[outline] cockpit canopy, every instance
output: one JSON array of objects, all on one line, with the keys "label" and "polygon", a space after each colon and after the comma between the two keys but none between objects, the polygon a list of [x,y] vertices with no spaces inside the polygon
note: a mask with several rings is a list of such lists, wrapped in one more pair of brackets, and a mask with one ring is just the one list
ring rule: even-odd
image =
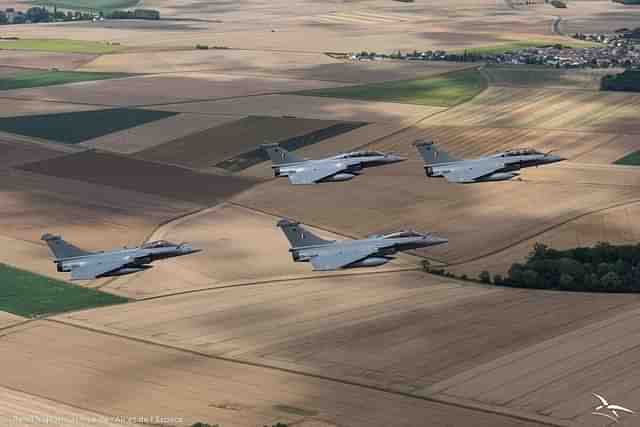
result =
[{"label": "cockpit canopy", "polygon": [[544,154],[532,148],[521,148],[519,149],[512,149],[507,151],[503,153],[505,157],[506,156],[515,156],[536,155],[542,155]]},{"label": "cockpit canopy", "polygon": [[147,242],[141,246],[141,249],[153,249],[169,247],[174,247],[178,245],[165,240],[159,240],[157,241]]},{"label": "cockpit canopy", "polygon": [[401,231],[388,234],[381,236],[386,239],[397,238],[415,238],[426,237],[422,234],[414,231],[408,230],[403,230],[405,231]]},{"label": "cockpit canopy", "polygon": [[371,157],[384,157],[385,155],[384,153],[375,151],[359,151],[361,152],[357,152],[347,153],[341,156],[343,158],[352,158]]}]

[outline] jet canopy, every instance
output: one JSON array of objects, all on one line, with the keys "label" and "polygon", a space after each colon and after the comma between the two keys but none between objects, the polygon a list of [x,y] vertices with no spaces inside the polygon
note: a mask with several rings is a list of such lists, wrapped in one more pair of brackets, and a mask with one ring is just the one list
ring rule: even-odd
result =
[{"label": "jet canopy", "polygon": [[174,247],[178,246],[178,245],[165,240],[160,240],[156,241],[148,242],[141,246],[141,249],[153,249],[170,247]]},{"label": "jet canopy", "polygon": [[352,158],[371,157],[384,157],[385,155],[384,153],[375,151],[361,151],[359,152],[353,152],[344,154],[339,157],[342,158]]},{"label": "jet canopy", "polygon": [[512,149],[507,151],[502,154],[505,156],[510,156],[508,157],[515,156],[538,155],[542,155],[544,154],[532,148],[521,148],[519,149]]},{"label": "jet canopy", "polygon": [[405,231],[402,231],[391,233],[381,236],[381,237],[386,239],[401,238],[418,238],[425,237],[425,235],[417,232],[408,230],[403,230]]}]

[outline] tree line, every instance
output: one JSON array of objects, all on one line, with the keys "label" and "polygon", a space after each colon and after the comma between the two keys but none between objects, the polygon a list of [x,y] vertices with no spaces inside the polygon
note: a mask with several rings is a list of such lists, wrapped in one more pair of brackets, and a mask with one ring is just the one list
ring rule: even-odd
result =
[{"label": "tree line", "polygon": [[540,289],[554,289],[572,291],[612,292],[640,292],[640,244],[615,246],[608,243],[599,243],[593,247],[576,248],[562,251],[551,248],[541,243],[537,243],[527,258],[525,263],[516,263],[511,266],[507,277],[503,278],[498,275],[493,277],[493,283],[498,285]]}]

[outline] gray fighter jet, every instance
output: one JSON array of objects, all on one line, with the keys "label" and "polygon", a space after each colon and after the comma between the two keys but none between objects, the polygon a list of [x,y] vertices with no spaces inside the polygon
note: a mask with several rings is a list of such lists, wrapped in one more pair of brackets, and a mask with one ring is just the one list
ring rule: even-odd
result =
[{"label": "gray fighter jet", "polygon": [[282,219],[277,224],[283,231],[291,245],[290,252],[295,262],[311,262],[315,271],[325,271],[356,267],[371,267],[385,264],[393,259],[392,255],[399,251],[403,251],[448,243],[447,239],[436,237],[429,234],[423,234],[412,231],[402,231],[380,235],[372,235],[360,240],[344,241],[335,241],[325,240],[313,234],[297,222]]},{"label": "gray fighter jet", "polygon": [[511,150],[471,160],[458,159],[454,158],[444,151],[438,149],[432,141],[416,141],[415,145],[425,162],[424,166],[427,177],[445,177],[448,182],[461,183],[468,183],[509,180],[519,175],[518,171],[522,168],[545,165],[562,161],[567,159],[548,153],[542,153],[532,149],[523,149]]},{"label": "gray fighter jet", "polygon": [[156,260],[192,254],[200,251],[185,243],[175,244],[162,240],[149,242],[134,248],[127,248],[104,252],[87,252],[65,241],[61,237],[50,234],[45,234],[40,238],[46,242],[55,258],[53,262],[57,265],[57,272],[71,272],[71,280],[91,280],[99,277],[116,276],[138,272],[150,268],[150,263]]},{"label": "gray fighter jet", "polygon": [[314,160],[301,158],[282,148],[277,144],[263,144],[262,148],[266,151],[273,163],[274,177],[287,176],[291,184],[312,184],[326,182],[346,181],[355,177],[363,168],[384,165],[399,162],[405,159],[396,155],[372,151],[359,151],[340,154],[327,158]]}]

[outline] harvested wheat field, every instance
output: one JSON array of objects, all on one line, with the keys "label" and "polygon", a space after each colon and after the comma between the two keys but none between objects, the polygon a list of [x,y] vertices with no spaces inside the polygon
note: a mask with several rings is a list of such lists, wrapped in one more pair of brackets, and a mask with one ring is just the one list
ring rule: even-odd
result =
[{"label": "harvested wheat field", "polygon": [[[395,425],[401,427],[414,426],[428,419],[432,426],[468,425],[492,427],[499,426],[533,426],[542,424],[531,421],[423,400],[334,381],[207,357],[171,348],[145,343],[48,321],[39,321],[14,328],[0,338],[0,374],[5,387],[46,398],[55,398],[58,402],[114,416],[137,416],[179,418],[187,425],[201,421],[232,427],[245,427],[283,422],[288,423],[315,417],[328,422],[355,427]],[[33,366],[39,366],[38,376],[31,375]]]},{"label": "harvested wheat field", "polygon": [[[30,51],[8,50],[4,49],[0,51],[0,65],[15,67],[22,69],[47,69],[56,68],[60,70],[74,70],[96,59],[98,55],[75,53],[58,53],[52,52]],[[23,6],[18,8],[19,11]]]},{"label": "harvested wheat field", "polygon": [[[213,126],[218,126],[238,118],[231,116],[208,116],[196,114],[178,114],[166,118],[130,128],[119,132],[112,133],[80,143],[83,146],[121,154],[131,154],[157,146],[179,138],[203,131]],[[168,163],[177,163],[169,160]]]},{"label": "harvested wheat field", "polygon": [[341,277],[299,280],[181,295],[121,306],[62,315],[63,319],[91,327],[96,326],[117,333],[141,337],[210,354],[262,363],[409,392],[440,381],[497,358],[612,315],[638,302],[638,298],[629,299],[620,295],[603,295],[550,293],[489,287],[465,284],[419,272],[394,272]]},{"label": "harvested wheat field", "polygon": [[619,92],[619,93],[549,89],[539,89],[491,87],[480,95],[468,102],[426,121],[430,125],[500,127],[509,128],[533,128],[553,130],[572,130],[632,134],[640,133],[640,124],[636,119],[640,114],[640,95]]},{"label": "harvested wheat field", "polygon": [[297,136],[301,136],[339,124],[338,121],[281,117],[250,116],[242,119],[221,124],[196,133],[191,134],[139,152],[136,157],[141,159],[165,163],[172,163],[191,168],[206,168],[231,157],[257,148],[265,142],[281,142]]},{"label": "harvested wheat field", "polygon": [[36,427],[43,424],[62,427],[72,425],[80,427],[114,427],[124,425],[135,425],[123,419],[117,420],[113,417],[57,402],[54,395],[52,400],[0,386],[0,423],[7,426],[15,425]]},{"label": "harvested wheat field", "polygon": [[[405,228],[434,232],[449,239],[448,245],[421,250],[420,254],[449,263],[467,261],[528,239],[550,227],[600,208],[638,199],[637,184],[640,177],[628,169],[616,175],[617,167],[603,172],[594,180],[587,174],[554,165],[541,168],[534,174],[527,170],[522,173],[523,182],[518,181],[461,185],[450,184],[439,178],[427,179],[419,161],[409,161],[397,164],[365,170],[361,176],[340,185],[290,186],[285,179],[275,180],[248,191],[234,198],[237,203],[339,232],[359,236]],[[625,180],[628,185],[617,185]]]},{"label": "harvested wheat field", "polygon": [[19,97],[24,99],[51,100],[67,102],[115,106],[145,106],[189,100],[206,100],[220,98],[246,96],[279,92],[334,87],[342,84],[307,80],[300,80],[277,78],[234,76],[236,75],[205,73],[191,73],[186,77],[180,74],[172,75],[142,76],[87,82],[37,88],[4,91],[0,97]]},{"label": "harvested wheat field", "polygon": [[[186,241],[204,252],[177,259],[157,263],[143,274],[125,276],[110,280],[102,290],[133,298],[141,298],[182,292],[195,289],[222,287],[287,279],[325,277],[368,273],[372,269],[352,269],[329,273],[312,271],[311,263],[294,263],[288,250],[289,244],[283,233],[276,225],[279,218],[226,204],[223,204],[171,222],[156,230],[149,239],[165,239],[178,242]],[[418,262],[409,257],[400,257],[395,261],[372,271],[383,271],[418,268]],[[330,233],[314,230],[329,239],[342,238]]]},{"label": "harvested wheat field", "polygon": [[344,99],[283,94],[273,94],[253,97],[244,97],[205,102],[195,102],[172,104],[153,108],[157,110],[218,115],[220,114],[243,115],[296,116],[311,119],[355,121],[361,121],[378,123],[416,120],[445,110],[445,108],[384,102],[372,102]]},{"label": "harvested wheat field", "polygon": [[558,226],[525,241],[491,255],[482,257],[477,260],[453,266],[450,270],[457,274],[466,274],[471,277],[475,277],[484,270],[505,276],[513,263],[524,262],[536,243],[541,242],[557,250],[569,249],[577,247],[591,247],[600,242],[608,242],[612,244],[636,244],[640,239],[640,225],[636,219],[640,213],[640,199],[612,207],[599,210],[597,206],[594,207],[595,212]]},{"label": "harvested wheat field", "polygon": [[54,159],[31,163],[21,166],[22,170],[38,174],[102,185],[107,185],[125,190],[151,194],[165,198],[179,200],[194,204],[210,205],[252,186],[258,181],[250,178],[197,173],[191,170],[168,165],[164,165],[91,150]]},{"label": "harvested wheat field", "polygon": [[0,92],[0,117],[12,117],[30,115],[84,111],[100,110],[105,107],[97,106],[58,102],[50,102],[43,100],[26,100],[22,99],[18,100],[11,98],[2,98],[2,92]]},{"label": "harvested wheat field", "polygon": [[[8,312],[0,311],[0,330],[5,328],[11,325],[24,321],[25,319],[21,317]],[[0,408],[0,421],[2,418],[2,411]]]},{"label": "harvested wheat field", "polygon": [[[453,396],[491,404],[503,405],[513,409],[550,416],[557,419],[572,421],[572,425],[587,426],[603,426],[602,417],[596,417],[590,414],[599,403],[593,396],[593,392],[603,395],[611,402],[629,408],[637,408],[640,404],[640,397],[636,391],[640,385],[638,373],[638,339],[640,335],[638,328],[639,309],[635,308],[610,317],[486,363],[424,389],[423,394]],[[636,420],[634,416],[622,416],[618,426],[634,426]],[[624,298],[633,299],[637,297],[628,295]]]}]

